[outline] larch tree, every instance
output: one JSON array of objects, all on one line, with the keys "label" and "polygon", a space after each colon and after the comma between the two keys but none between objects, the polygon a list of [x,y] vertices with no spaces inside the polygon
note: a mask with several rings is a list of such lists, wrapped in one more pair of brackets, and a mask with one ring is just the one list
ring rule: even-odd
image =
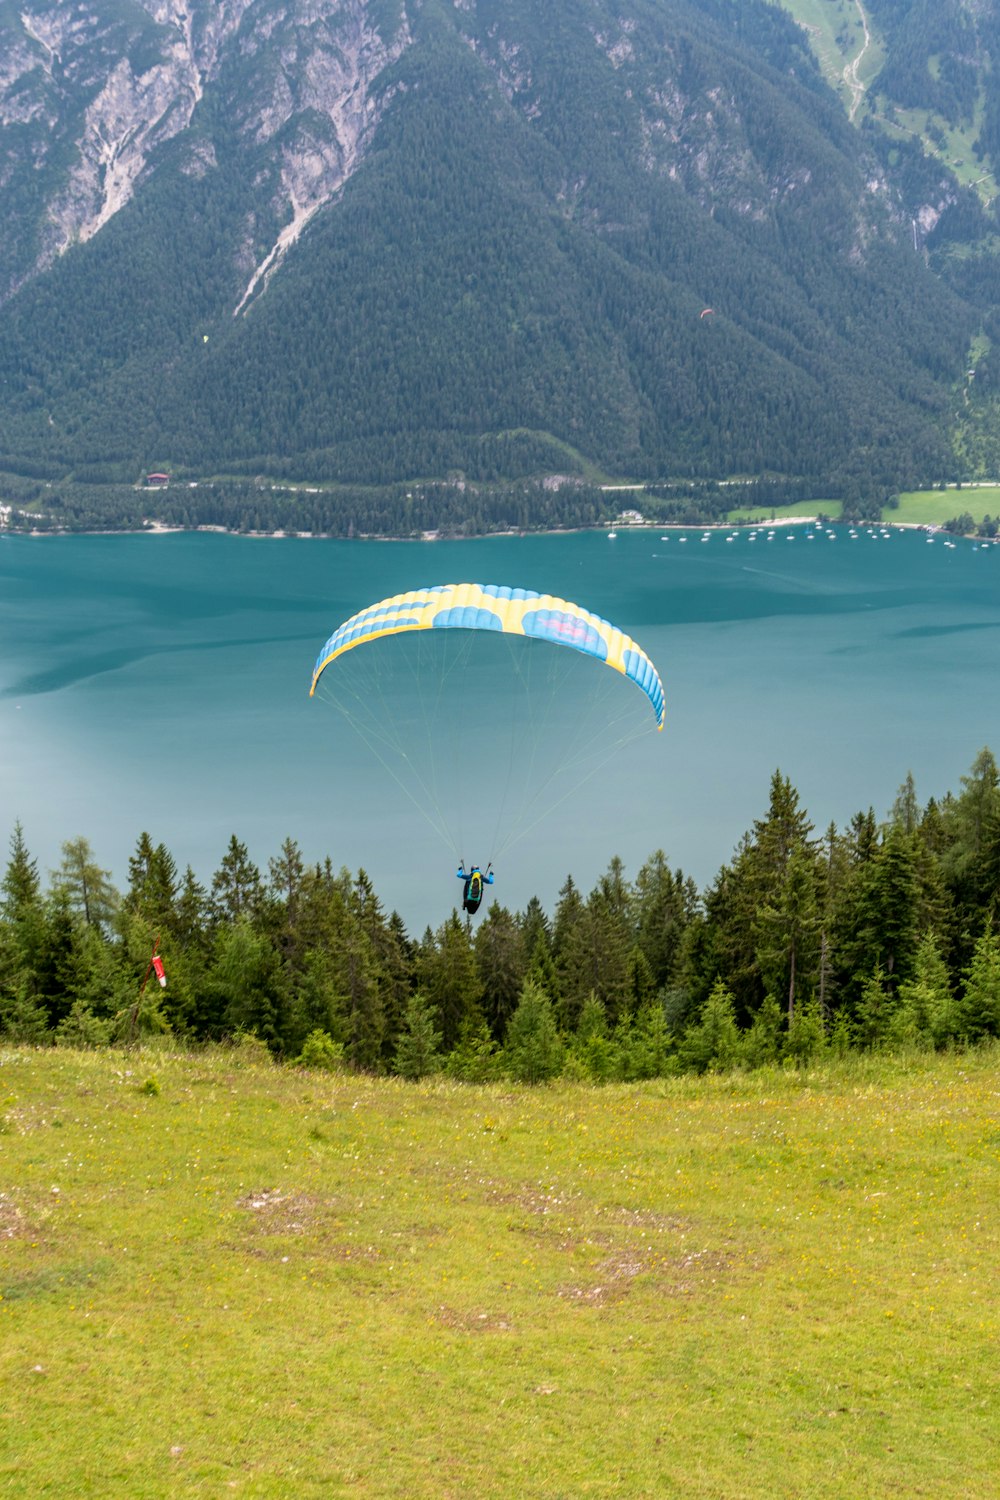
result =
[{"label": "larch tree", "polygon": [[87,839],[80,837],[63,843],[61,864],[53,874],[53,889],[64,893],[71,908],[81,916],[85,924],[105,930],[111,924],[120,904],[120,896],[111,881],[110,872],[101,868],[96,862],[93,851]]}]

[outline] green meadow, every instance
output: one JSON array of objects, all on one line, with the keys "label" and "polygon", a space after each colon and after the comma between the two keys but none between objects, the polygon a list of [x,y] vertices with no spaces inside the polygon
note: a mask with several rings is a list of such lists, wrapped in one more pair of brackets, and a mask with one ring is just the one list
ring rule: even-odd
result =
[{"label": "green meadow", "polygon": [[[976,485],[900,493],[897,506],[882,508],[882,519],[885,524],[940,525],[964,513],[971,513],[977,525],[985,515],[1000,515],[1000,485]],[[799,501],[786,506],[765,506],[737,508],[727,513],[726,519],[730,524],[770,522],[780,522],[794,516],[822,514],[832,520],[838,520],[842,513],[842,502],[828,501]]]},{"label": "green meadow", "polygon": [[838,520],[842,513],[842,502],[835,500],[801,500],[785,506],[764,505],[755,507],[740,507],[727,513],[726,520],[731,524],[750,524],[773,520],[779,522],[792,517],[823,515],[831,520]]},{"label": "green meadow", "polygon": [[245,1048],[191,1054],[0,1050],[0,1494],[16,1496],[686,1497],[996,1497],[997,1479],[1000,1054],[830,1060],[811,1073],[781,1070],[603,1088],[566,1084],[535,1090],[387,1080],[273,1067]]},{"label": "green meadow", "polygon": [[995,515],[1000,511],[1000,485],[968,485],[964,487],[900,493],[898,508],[883,510],[883,519],[888,522],[925,525],[940,525],[965,513],[970,513],[978,524],[986,514]]}]

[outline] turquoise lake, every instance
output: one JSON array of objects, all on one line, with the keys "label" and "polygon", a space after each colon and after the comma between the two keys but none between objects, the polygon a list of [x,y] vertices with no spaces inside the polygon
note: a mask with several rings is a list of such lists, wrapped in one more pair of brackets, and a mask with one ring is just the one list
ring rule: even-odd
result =
[{"label": "turquoise lake", "polygon": [[[292,836],[309,859],[368,869],[387,907],[398,909],[415,935],[443,920],[457,898],[453,853],[328,702],[307,696],[314,659],[335,626],[368,603],[406,589],[462,580],[518,585],[572,599],[634,635],[661,671],[667,695],[666,729],[659,735],[635,685],[576,654],[565,703],[587,695],[594,673],[610,680],[642,733],[497,859],[496,898],[519,908],[535,893],[550,911],[568,872],[587,890],[617,853],[631,875],[657,847],[704,886],[767,803],[770,776],[777,767],[792,779],[818,830],[870,805],[883,817],[910,769],[922,801],[955,789],[983,744],[1000,751],[1000,548],[911,533],[779,527],[751,534],[640,531],[421,543],[238,538],[215,534],[52,538],[0,537],[0,839],[20,820],[43,874],[59,863],[61,842],[83,834],[120,886],[138,835],[145,829],[208,883],[235,832],[261,867]],[[464,730],[463,768],[474,779],[476,808],[492,827],[506,784],[498,745],[519,708],[504,662],[487,652],[445,680],[433,709],[432,731],[448,744]],[[383,703],[397,730],[416,712],[404,671]],[[573,720],[559,721],[558,714],[538,734],[556,757]],[[476,832],[464,856],[485,861]]]}]

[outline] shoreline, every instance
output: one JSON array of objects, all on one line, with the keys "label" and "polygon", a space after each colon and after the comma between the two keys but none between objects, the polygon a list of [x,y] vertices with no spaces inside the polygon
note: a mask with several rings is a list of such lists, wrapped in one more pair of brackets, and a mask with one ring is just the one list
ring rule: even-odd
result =
[{"label": "shoreline", "polygon": [[[873,522],[850,522],[837,518],[821,522],[819,514],[797,514],[754,521],[720,521],[679,523],[675,521],[611,521],[598,524],[534,529],[509,528],[467,536],[433,530],[407,535],[358,534],[352,537],[328,532],[295,531],[282,528],[274,531],[246,531],[213,524],[181,526],[152,521],[143,526],[94,530],[0,528],[0,540],[16,536],[39,539],[79,536],[158,536],[213,534],[254,541],[327,541],[425,544],[550,536],[554,537],[593,533],[615,538],[625,534],[684,533],[732,533],[817,525],[836,526],[858,530],[876,526],[886,529],[937,534],[943,530],[943,523],[888,520]],[[992,541],[973,533],[962,533],[961,539]]]}]

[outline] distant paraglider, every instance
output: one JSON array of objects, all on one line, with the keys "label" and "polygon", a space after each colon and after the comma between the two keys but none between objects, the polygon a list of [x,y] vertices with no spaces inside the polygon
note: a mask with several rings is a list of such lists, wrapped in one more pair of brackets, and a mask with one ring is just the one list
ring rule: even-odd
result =
[{"label": "distant paraglider", "polygon": [[700,318],[703,319],[709,316],[714,316],[714,309],[711,307],[705,307],[700,314]]}]

